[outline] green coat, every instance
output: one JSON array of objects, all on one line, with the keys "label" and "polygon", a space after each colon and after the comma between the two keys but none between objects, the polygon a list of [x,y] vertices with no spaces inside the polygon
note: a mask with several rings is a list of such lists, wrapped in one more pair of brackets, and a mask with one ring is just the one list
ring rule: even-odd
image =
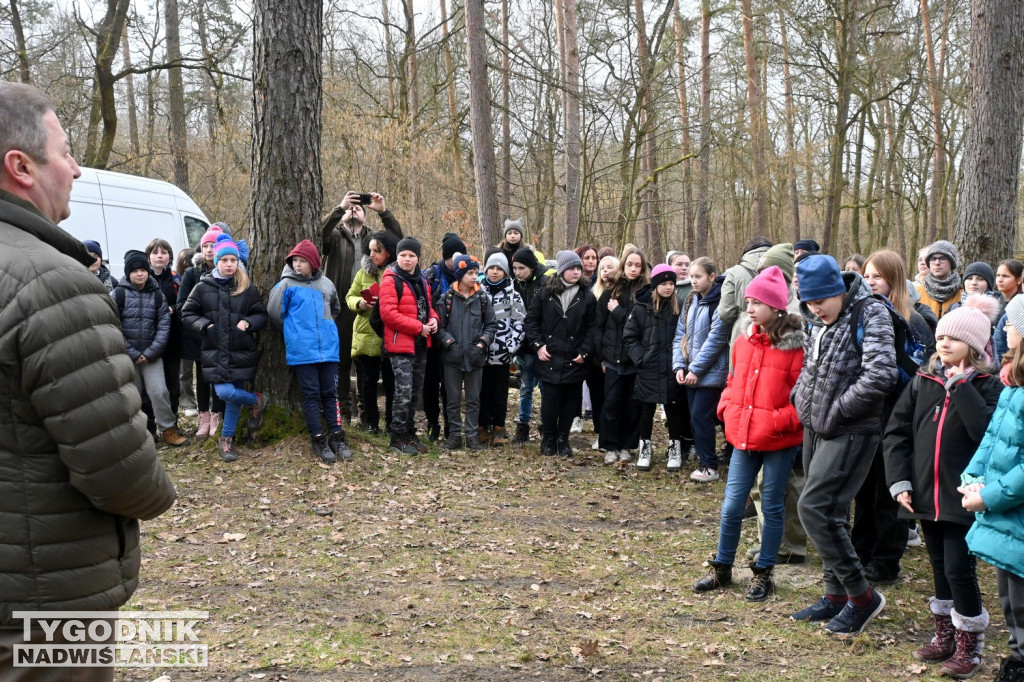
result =
[{"label": "green coat", "polygon": [[360,292],[375,283],[380,284],[383,272],[374,265],[368,256],[364,256],[361,268],[356,275],[347,293],[345,301],[348,309],[356,314],[353,329],[351,352],[353,356],[359,355],[377,357],[381,355],[383,345],[382,338],[375,333],[369,324],[370,310],[359,310],[358,305],[363,299]]},{"label": "green coat", "polygon": [[116,306],[102,283],[84,265],[92,261],[82,244],[38,213],[32,205],[0,190],[0,356],[0,628],[21,628],[23,621],[12,619],[12,610],[112,611],[125,604],[137,587],[140,564],[139,519],[152,519],[171,507],[176,490],[157,458],[133,380],[135,367],[128,356]]}]

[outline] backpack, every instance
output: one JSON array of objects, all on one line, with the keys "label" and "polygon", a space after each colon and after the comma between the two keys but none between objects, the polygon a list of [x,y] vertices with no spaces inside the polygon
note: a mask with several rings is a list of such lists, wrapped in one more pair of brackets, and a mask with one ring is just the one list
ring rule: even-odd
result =
[{"label": "backpack", "polygon": [[[384,323],[380,315],[379,304],[379,297],[378,301],[373,304],[369,318],[369,325],[376,335],[382,338],[384,337],[385,328]],[[401,301],[402,293],[405,287],[405,283],[401,277],[396,277],[396,303]],[[426,278],[421,275],[425,290],[428,286]]]},{"label": "backpack", "polygon": [[[455,294],[454,290],[450,289],[445,294],[442,300],[444,307],[446,324],[450,317],[453,298]],[[482,291],[481,302],[481,319],[487,316],[486,315],[488,303],[490,298],[486,291]]]},{"label": "backpack", "polygon": [[[891,303],[883,296],[873,294],[872,298],[881,302],[889,313],[893,326],[895,337],[896,364],[898,372],[897,381],[890,395],[898,396],[911,380],[925,360],[925,347],[907,321],[895,311]],[[850,316],[851,334],[859,353],[862,349],[864,331],[863,318],[863,310],[869,298],[864,298],[854,303]]]}]

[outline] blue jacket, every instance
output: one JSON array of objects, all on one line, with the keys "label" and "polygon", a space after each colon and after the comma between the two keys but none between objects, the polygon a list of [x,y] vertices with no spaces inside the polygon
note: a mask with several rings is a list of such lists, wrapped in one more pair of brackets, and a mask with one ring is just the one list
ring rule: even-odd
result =
[{"label": "blue jacket", "polygon": [[333,319],[341,312],[340,299],[333,283],[319,269],[310,279],[296,274],[290,265],[285,265],[281,281],[271,290],[268,311],[272,322],[283,331],[286,349],[286,362],[288,366],[340,361],[340,346],[337,327]]},{"label": "blue jacket", "polygon": [[728,373],[730,336],[733,326],[724,323],[719,317],[717,309],[725,276],[719,276],[711,290],[704,296],[695,293],[691,295],[677,323],[672,353],[673,371],[683,370],[692,372],[698,376],[697,388],[720,388],[726,385]]},{"label": "blue jacket", "polygon": [[970,551],[992,565],[1024,578],[1024,388],[1004,388],[995,411],[981,443],[962,476],[963,484],[980,482],[985,484],[980,493],[988,511],[976,513],[976,519],[967,536],[967,541]]},{"label": "blue jacket", "polygon": [[111,294],[118,308],[128,354],[133,362],[143,355],[150,361],[162,358],[167,347],[170,332],[171,320],[168,306],[159,286],[154,278],[150,276],[141,290],[135,289],[127,278],[122,278]]}]

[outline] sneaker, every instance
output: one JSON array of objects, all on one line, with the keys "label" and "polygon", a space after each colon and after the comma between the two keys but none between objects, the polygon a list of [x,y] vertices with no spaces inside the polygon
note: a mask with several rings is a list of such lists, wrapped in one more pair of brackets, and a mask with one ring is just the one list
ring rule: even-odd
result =
[{"label": "sneaker", "polygon": [[463,440],[461,435],[452,434],[440,446],[442,450],[450,451],[462,449],[463,445]]},{"label": "sneaker", "polygon": [[188,418],[195,417],[199,414],[198,409],[187,408],[183,410],[183,416]]},{"label": "sneaker", "polygon": [[667,471],[672,472],[676,472],[680,470],[682,465],[682,459],[680,442],[676,440],[671,441],[666,454],[667,456]]},{"label": "sneaker", "polygon": [[427,439],[432,442],[438,442],[441,438],[440,434],[441,430],[439,423],[435,422],[428,423],[427,435]]},{"label": "sneaker", "polygon": [[268,401],[264,394],[256,392],[257,402],[251,407],[250,414],[247,421],[247,426],[250,431],[258,430],[261,426],[263,421],[263,415],[268,403]]},{"label": "sneaker", "polygon": [[466,443],[467,449],[475,451],[484,451],[488,449],[488,444],[481,442],[477,439],[471,437],[466,439]]},{"label": "sneaker", "polygon": [[852,601],[848,601],[842,610],[825,627],[826,631],[841,639],[857,635],[882,611],[886,603],[884,596],[875,589],[870,605],[862,608],[855,607]]},{"label": "sneaker", "polygon": [[863,574],[866,580],[873,586],[882,585],[896,585],[899,581],[899,571],[893,572],[887,571],[876,566],[870,564],[863,569]]},{"label": "sneaker", "polygon": [[570,429],[570,433],[581,433],[583,430],[582,417],[576,417],[573,421]]},{"label": "sneaker", "polygon": [[632,460],[632,456],[631,452],[627,449],[623,449],[618,451],[618,457],[620,462],[629,462]]},{"label": "sneaker", "polygon": [[649,471],[651,467],[652,449],[652,444],[650,440],[641,440],[640,443],[636,464],[636,468],[641,471]]},{"label": "sneaker", "polygon": [[612,451],[607,451],[604,457],[604,463],[609,465],[614,464],[618,461],[618,452],[614,450],[610,450]]},{"label": "sneaker", "polygon": [[179,432],[177,428],[173,426],[162,431],[160,435],[162,441],[166,444],[172,447],[182,447],[188,440]]},{"label": "sneaker", "polygon": [[819,622],[834,619],[843,609],[845,605],[835,603],[826,596],[822,596],[818,601],[813,604],[798,611],[790,616],[791,620],[807,622]]},{"label": "sneaker", "polygon": [[909,529],[908,532],[907,547],[919,547],[923,545],[923,542],[921,538],[918,530],[915,523],[915,526]]},{"label": "sneaker", "polygon": [[336,432],[328,435],[328,446],[338,460],[345,461],[352,461],[353,455],[347,443],[345,436],[343,432]]},{"label": "sneaker", "polygon": [[719,480],[719,476],[716,469],[712,469],[707,467],[702,466],[690,474],[690,479],[699,482],[711,482]]},{"label": "sneaker", "polygon": [[600,448],[599,438],[595,438],[591,445],[591,450],[594,451],[602,451],[602,448]]},{"label": "sneaker", "polygon": [[220,437],[218,440],[218,449],[221,459],[226,462],[232,462],[237,460],[237,452],[234,447],[233,441],[233,437]]},{"label": "sneaker", "polygon": [[337,461],[337,457],[329,446],[327,437],[322,434],[318,434],[311,437],[311,444],[314,455],[322,462],[326,464],[333,464]]},{"label": "sneaker", "polygon": [[422,454],[426,453],[430,450],[427,445],[421,441],[415,433],[408,435],[406,440],[409,445],[416,450],[417,453]]}]

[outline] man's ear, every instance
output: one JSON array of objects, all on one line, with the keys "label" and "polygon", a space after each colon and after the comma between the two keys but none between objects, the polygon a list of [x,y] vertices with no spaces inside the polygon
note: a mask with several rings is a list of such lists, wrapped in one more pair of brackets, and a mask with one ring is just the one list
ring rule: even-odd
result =
[{"label": "man's ear", "polygon": [[29,154],[20,150],[8,150],[3,159],[3,172],[0,176],[0,184],[6,183],[15,188],[30,189],[35,186],[35,179],[32,171],[36,162]]}]

